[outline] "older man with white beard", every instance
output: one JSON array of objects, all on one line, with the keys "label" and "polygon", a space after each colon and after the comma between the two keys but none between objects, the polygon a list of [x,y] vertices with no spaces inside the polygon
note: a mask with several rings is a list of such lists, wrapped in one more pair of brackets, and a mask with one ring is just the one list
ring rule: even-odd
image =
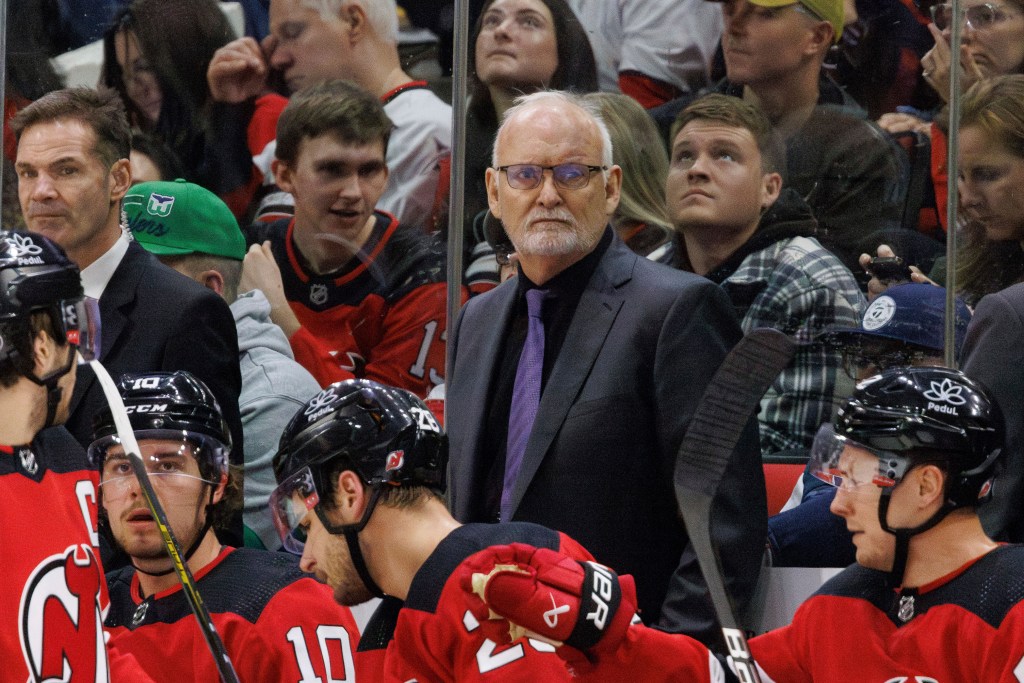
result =
[{"label": "older man with white beard", "polygon": [[[708,280],[647,261],[630,251],[607,224],[619,201],[622,169],[612,164],[611,141],[597,111],[570,94],[543,92],[521,98],[507,114],[496,138],[493,166],[486,172],[490,210],[503,224],[518,254],[519,275],[469,303],[458,321],[448,373],[447,402],[451,443],[450,490],[452,512],[462,522],[526,520],[565,531],[618,571],[635,575],[643,620],[716,644],[716,621],[684,527],[679,519],[671,480],[678,446],[708,381],[741,332],[726,296]],[[713,511],[712,532],[722,548],[729,588],[739,607],[746,606],[757,578],[766,530],[765,496],[755,422],[751,420],[735,451]]]}]

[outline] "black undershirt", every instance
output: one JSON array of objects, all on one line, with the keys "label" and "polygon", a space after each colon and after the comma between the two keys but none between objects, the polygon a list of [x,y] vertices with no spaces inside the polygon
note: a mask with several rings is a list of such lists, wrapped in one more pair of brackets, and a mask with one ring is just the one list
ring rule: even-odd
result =
[{"label": "black undershirt", "polygon": [[[518,274],[515,310],[495,370],[492,398],[487,411],[482,453],[485,460],[481,465],[484,495],[482,501],[483,508],[476,518],[494,522],[499,521],[501,495],[503,483],[510,407],[517,366],[525,343],[528,321],[525,293],[528,289],[537,288],[520,270]],[[611,242],[614,233],[607,227],[594,250],[544,284],[543,288],[550,292],[544,303],[545,349],[542,382],[542,393],[563,345],[578,303],[598,264]]]}]

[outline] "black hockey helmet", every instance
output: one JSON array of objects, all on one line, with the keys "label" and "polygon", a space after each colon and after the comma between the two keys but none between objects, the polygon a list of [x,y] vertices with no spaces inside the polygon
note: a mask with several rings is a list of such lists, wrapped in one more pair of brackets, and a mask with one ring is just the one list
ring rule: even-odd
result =
[{"label": "black hockey helmet", "polygon": [[[118,390],[123,400],[132,429],[138,439],[185,439],[190,442],[204,478],[216,484],[227,471],[228,459],[232,444],[230,432],[212,393],[205,384],[187,371],[172,372],[125,373],[118,382]],[[111,445],[120,443],[110,407],[103,407],[94,418],[92,443],[89,448],[89,457],[97,468],[102,468],[107,451]]]},{"label": "black hockey helmet", "polygon": [[[59,335],[71,345],[76,346],[86,360],[91,360],[98,355],[100,336],[98,305],[93,299],[85,299],[78,266],[70,260],[59,246],[41,235],[19,231],[0,231],[0,323],[11,321],[24,321],[26,331],[29,314],[38,311],[48,311]],[[17,353],[14,339],[4,339],[4,329],[0,329],[0,360],[11,358]],[[24,332],[15,332],[9,326],[5,326],[7,334]],[[46,379],[36,378],[42,383]]]},{"label": "black hockey helmet", "polygon": [[386,386],[370,380],[347,380],[329,386],[307,402],[283,431],[278,452],[273,459],[275,474],[279,482],[305,466],[318,469],[343,457],[369,488],[384,485],[421,485],[444,491],[447,456],[447,440],[432,413],[419,398],[407,391]]},{"label": "black hockey helmet", "polygon": [[[1003,439],[1003,421],[1001,411],[982,386],[959,371],[947,368],[918,366],[890,369],[859,384],[855,392],[841,407],[833,425],[824,425],[812,445],[810,472],[825,481],[844,488],[840,458],[847,445],[856,446],[876,457],[879,462],[870,482],[882,489],[878,505],[878,516],[881,528],[897,537],[896,550],[890,577],[893,585],[901,585],[912,537],[933,527],[955,508],[979,506],[990,498],[992,483],[1000,468]],[[943,505],[931,518],[915,527],[893,527],[888,520],[888,511],[893,491],[913,466],[926,462],[940,462],[947,475],[946,497]]]},{"label": "black hockey helmet", "polygon": [[[406,390],[389,387],[370,380],[355,379],[332,384],[307,402],[285,429],[273,463],[278,485],[271,497],[271,508],[285,547],[295,552],[301,551],[301,541],[293,533],[309,510],[316,510],[331,533],[345,533],[344,529],[331,524],[320,512],[319,494],[334,489],[326,480],[329,470],[350,469],[357,473],[366,486],[374,491],[374,504],[383,486],[425,486],[439,492],[444,492],[447,461],[447,438],[431,412],[419,398]],[[370,504],[362,521],[350,530],[357,533],[365,526],[373,509]]]},{"label": "black hockey helmet", "polygon": [[910,463],[906,455],[921,451],[948,455],[949,466],[948,501],[952,507],[973,506],[986,500],[999,464],[1003,438],[1003,422],[1000,410],[981,385],[957,370],[939,367],[912,367],[891,370],[861,384],[840,410],[835,421],[835,433],[897,464],[889,468],[902,477]]}]

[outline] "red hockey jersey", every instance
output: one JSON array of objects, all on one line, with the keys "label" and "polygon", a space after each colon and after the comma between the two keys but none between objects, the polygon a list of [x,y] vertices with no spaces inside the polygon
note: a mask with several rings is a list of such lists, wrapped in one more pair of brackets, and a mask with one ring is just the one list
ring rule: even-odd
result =
[{"label": "red hockey jersey", "polygon": [[790,625],[750,640],[751,653],[765,673],[765,683],[807,683],[822,681],[855,681],[862,683],[1021,683],[1024,679],[1024,546],[1002,546],[939,580],[915,590],[895,591],[886,584],[886,574],[854,565],[833,578],[799,608]]},{"label": "red hockey jersey", "polygon": [[445,357],[446,306],[445,261],[442,249],[422,234],[400,228],[393,216],[377,211],[374,231],[360,253],[338,272],[318,276],[305,268],[293,242],[294,219],[252,225],[246,237],[250,244],[269,240],[282,276],[285,294],[302,328],[289,340],[297,361],[309,370],[322,386],[347,379],[364,378],[410,390],[423,398],[443,380]]},{"label": "red hockey jersey", "polygon": [[[293,556],[261,550],[225,548],[214,561],[195,574],[197,586],[240,679],[246,683],[296,681],[362,681],[356,672],[355,647],[359,632],[349,610],[336,604],[330,588],[300,570]],[[215,662],[179,585],[143,600],[140,596],[138,577],[134,569],[128,566],[107,575],[112,603],[106,623],[119,647],[133,654],[153,680],[178,683],[184,680],[219,681]]]},{"label": "red hockey jersey", "polygon": [[489,546],[520,542],[556,550],[581,561],[593,559],[580,545],[565,535],[534,524],[516,522],[502,525],[471,524],[460,527],[442,541],[415,575],[405,604],[387,598],[374,614],[363,633],[359,649],[367,653],[387,647],[382,680],[389,683],[411,681],[438,683],[443,681],[478,682],[521,682],[567,681],[571,679],[563,661],[554,652],[554,648],[542,642],[523,638],[509,643],[507,621],[487,618],[488,610],[481,600],[462,588],[463,575],[471,570],[463,563],[467,558]]},{"label": "red hockey jersey", "polygon": [[58,681],[89,683],[112,680],[144,681],[131,660],[112,652],[108,663],[103,626],[108,600],[98,548],[97,521],[98,474],[90,467],[82,449],[62,427],[43,431],[30,446],[0,446],[0,488],[6,512],[0,525],[0,564],[3,568],[3,589],[0,593],[0,654],[3,681]]}]

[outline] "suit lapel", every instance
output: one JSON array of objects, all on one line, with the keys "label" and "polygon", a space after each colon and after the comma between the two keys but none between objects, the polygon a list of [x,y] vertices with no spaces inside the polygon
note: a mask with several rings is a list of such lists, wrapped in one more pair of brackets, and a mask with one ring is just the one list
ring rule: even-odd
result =
[{"label": "suit lapel", "polygon": [[614,239],[585,289],[574,314],[558,357],[543,392],[534,424],[525,452],[519,476],[512,495],[512,511],[516,509],[577,398],[593,367],[624,301],[624,296],[618,289],[631,278],[633,267],[639,258],[617,239]]},{"label": "suit lapel", "polygon": [[[105,362],[124,332],[128,321],[126,310],[135,300],[137,284],[143,272],[147,253],[133,240],[104,290],[99,302],[101,326],[101,341],[100,360]],[[78,370],[70,408],[74,412],[96,378],[90,366],[82,366]]]}]

